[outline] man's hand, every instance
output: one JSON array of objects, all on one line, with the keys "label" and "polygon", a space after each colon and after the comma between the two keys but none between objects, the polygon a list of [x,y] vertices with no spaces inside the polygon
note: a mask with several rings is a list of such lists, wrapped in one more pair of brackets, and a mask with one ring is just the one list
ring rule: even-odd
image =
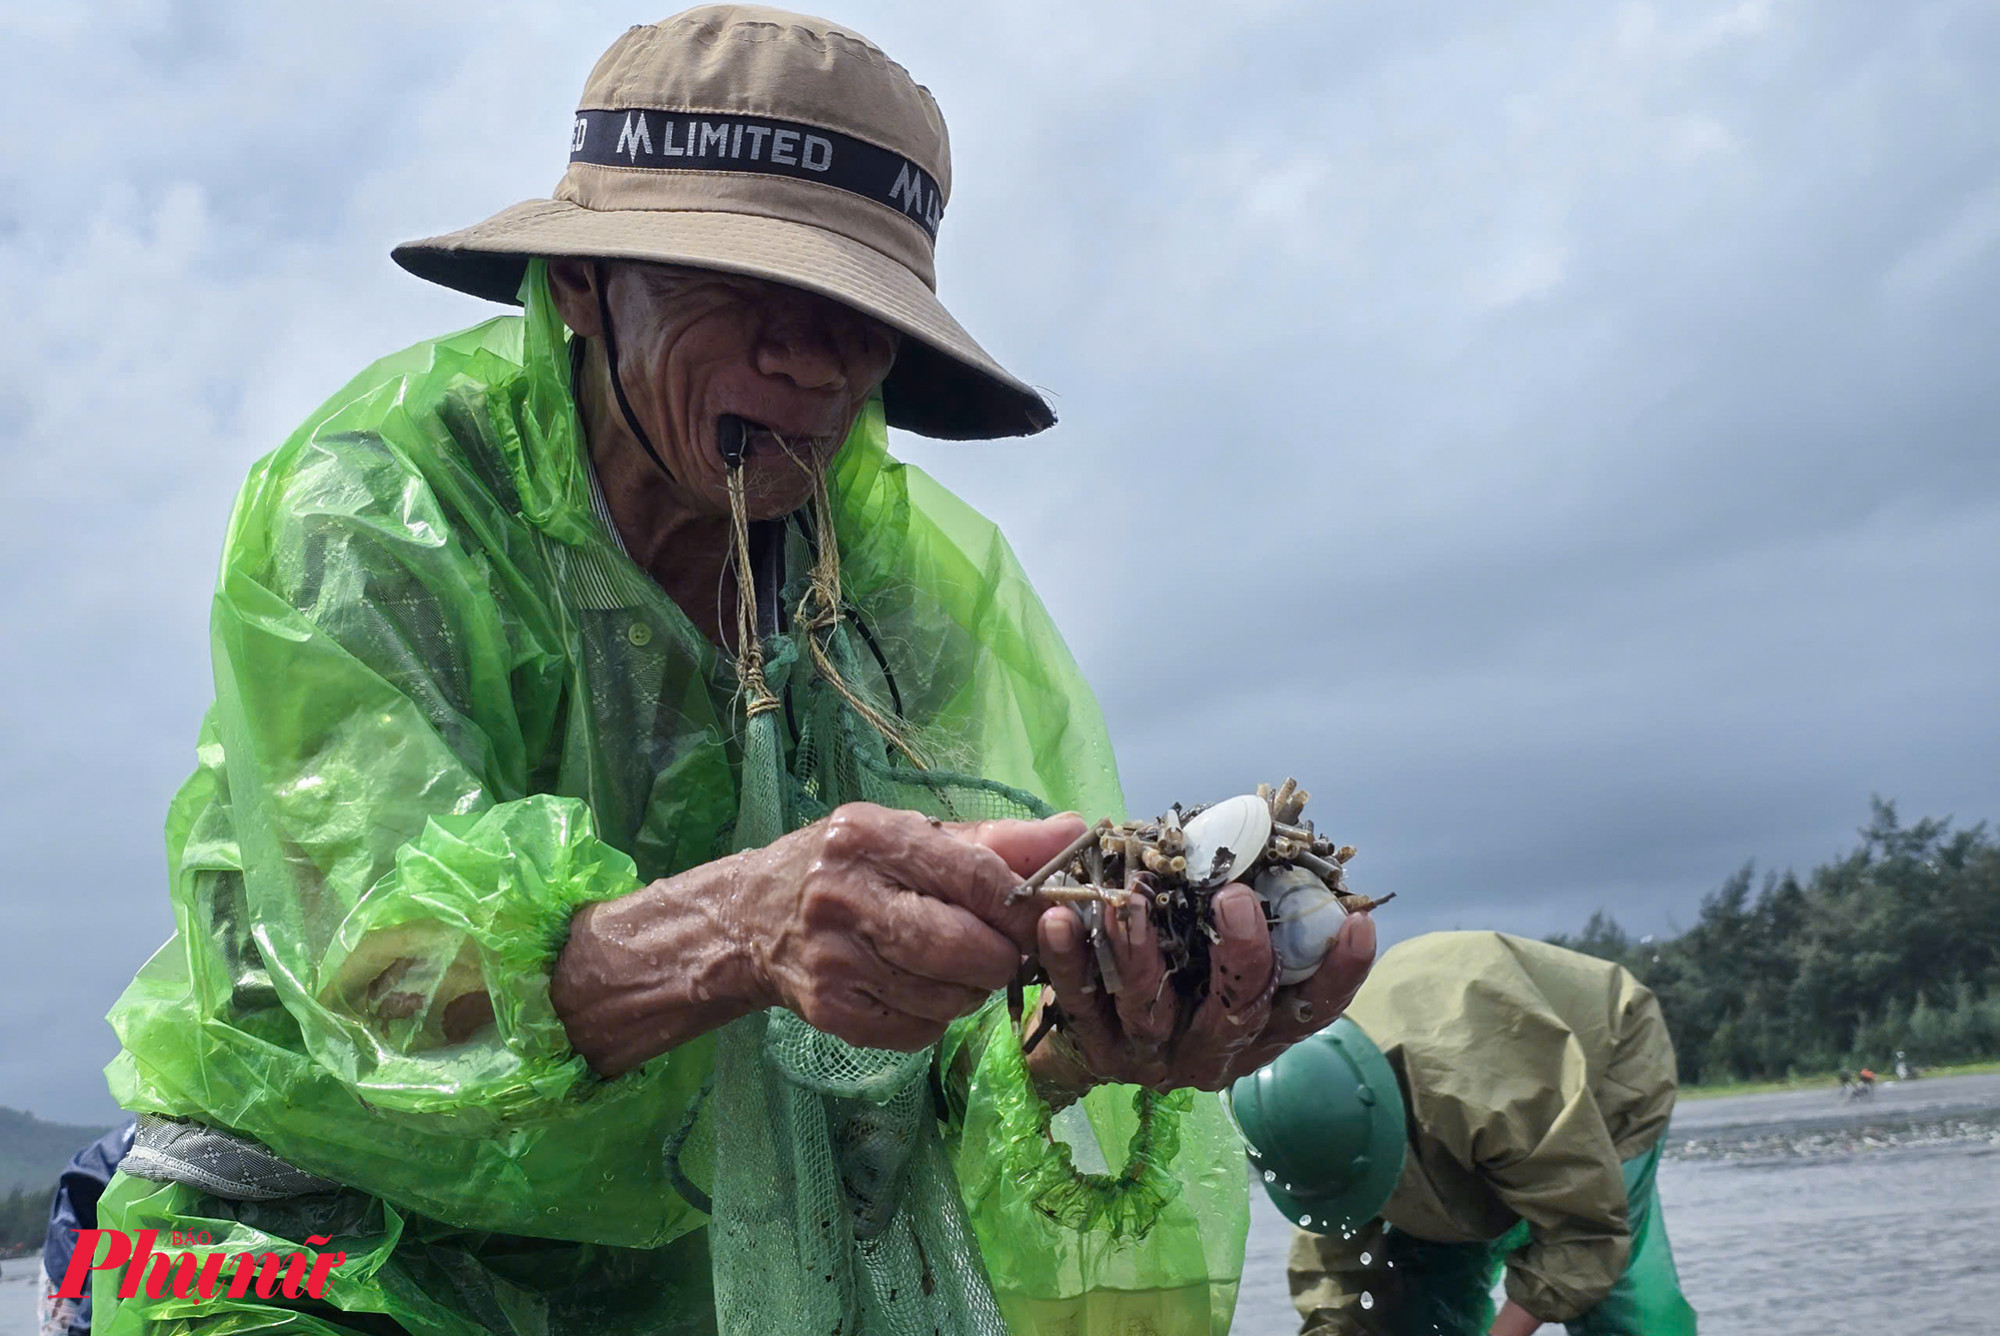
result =
[{"label": "man's hand", "polygon": [[913,1051],[936,1041],[951,1021],[976,1009],[1015,976],[1022,956],[1034,950],[1039,901],[1007,902],[1020,880],[1070,843],[1085,827],[1080,817],[947,825],[907,812],[853,803],[763,849],[724,858],[577,913],[551,983],[551,997],[575,1047],[602,1075],[616,1075],[753,1010],[781,1004],[815,1026],[857,1045]]},{"label": "man's hand", "polygon": [[1514,1301],[1510,1300],[1505,1303],[1489,1330],[1489,1336],[1532,1336],[1544,1323]]},{"label": "man's hand", "polygon": [[1269,1062],[1290,1045],[1333,1022],[1348,1005],[1372,965],[1376,946],[1372,919],[1361,913],[1347,919],[1316,975],[1281,990],[1261,903],[1252,889],[1235,883],[1218,892],[1213,903],[1219,940],[1211,947],[1209,993],[1177,1036],[1180,1007],[1142,897],[1135,893],[1126,912],[1107,911],[1106,926],[1122,987],[1115,997],[1089,987],[1091,948],[1078,915],[1066,906],[1046,910],[1037,927],[1039,954],[1074,1039],[1075,1051],[1060,1043],[1044,1043],[1029,1059],[1039,1087],[1056,1094],[1076,1094],[1094,1083],[1132,1083],[1163,1091],[1188,1086],[1217,1091]]},{"label": "man's hand", "polygon": [[816,1027],[859,1045],[913,1051],[936,1041],[950,1022],[975,1010],[1016,976],[1022,956],[1033,951],[1038,902],[1007,902],[1018,882],[1082,833],[1084,823],[1077,817],[948,825],[907,813],[857,803],[841,808],[825,821],[778,842],[740,873],[743,926],[767,1000],[788,1008]]}]

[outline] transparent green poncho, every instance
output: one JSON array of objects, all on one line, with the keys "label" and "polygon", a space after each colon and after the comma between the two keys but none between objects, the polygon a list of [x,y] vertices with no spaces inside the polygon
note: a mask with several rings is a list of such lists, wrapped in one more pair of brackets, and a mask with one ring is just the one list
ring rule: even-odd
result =
[{"label": "transparent green poncho", "polygon": [[[231,1130],[350,1190],[258,1204],[120,1176],[102,1206],[105,1228],[207,1230],[221,1249],[294,1248],[321,1234],[351,1259],[333,1273],[324,1301],[115,1299],[99,1275],[99,1323],[110,1334],[196,1325],[338,1333],[391,1330],[548,1336],[713,1330],[716,1321],[704,1190],[716,1177],[713,1035],[612,1080],[597,1079],[569,1046],[547,991],[574,910],[709,860],[741,844],[746,735],[734,666],[628,558],[596,515],[568,380],[567,340],[536,264],[523,288],[525,310],[376,362],[252,471],[231,518],[211,620],[216,698],[166,828],[177,936],[145,966],[111,1014],[124,1048],[109,1074],[121,1104]],[[849,616],[832,636],[832,654],[855,691],[908,722],[947,776],[915,781],[778,637],[767,645],[767,677],[787,705],[770,749],[787,827],[859,798],[960,818],[1121,809],[1114,760],[1092,695],[998,530],[919,471],[890,459],[879,403],[863,414],[829,476]],[[922,1083],[994,1296],[1012,1331],[1210,1333],[1228,1327],[1247,1225],[1241,1153],[1215,1097],[1100,1088],[1053,1139],[1002,1006],[956,1024]],[[787,571],[802,578],[810,540],[795,528],[787,539]],[[765,1329],[799,1328],[778,1309]]]}]

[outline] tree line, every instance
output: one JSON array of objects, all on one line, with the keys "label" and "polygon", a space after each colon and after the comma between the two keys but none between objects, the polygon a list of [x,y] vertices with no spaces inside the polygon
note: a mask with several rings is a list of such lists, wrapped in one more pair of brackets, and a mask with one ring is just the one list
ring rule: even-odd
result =
[{"label": "tree line", "polygon": [[19,1256],[42,1251],[54,1188],[52,1184],[49,1188],[33,1189],[16,1188],[9,1193],[0,1196],[0,1258]]},{"label": "tree line", "polygon": [[1683,1084],[1767,1078],[1846,1067],[1888,1069],[1899,1049],[1923,1065],[2000,1057],[2000,843],[1984,824],[1954,831],[1950,819],[1901,824],[1893,803],[1876,800],[1858,848],[1800,878],[1791,872],[1758,876],[1748,864],[1702,901],[1695,926],[1669,940],[1634,939],[1608,914],[1598,911],[1578,934],[1552,936],[1549,941],[1626,965],[1659,996],[1673,1038]]}]

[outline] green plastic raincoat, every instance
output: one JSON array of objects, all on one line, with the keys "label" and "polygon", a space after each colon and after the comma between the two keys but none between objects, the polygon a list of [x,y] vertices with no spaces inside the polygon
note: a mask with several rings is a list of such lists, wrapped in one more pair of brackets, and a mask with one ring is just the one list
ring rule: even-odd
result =
[{"label": "green plastic raincoat", "polygon": [[[701,1116],[716,1045],[699,1039],[612,1081],[595,1077],[568,1044],[547,987],[573,911],[730,851],[743,779],[743,725],[734,666],[625,555],[597,508],[570,387],[567,340],[537,263],[522,288],[525,311],[392,355],[362,372],[251,472],[230,521],[211,621],[216,698],[166,825],[177,936],[144,967],[111,1014],[124,1049],[108,1073],[122,1105],[227,1129],[346,1190],[266,1202],[223,1200],[188,1185],[119,1177],[102,1206],[105,1228],[209,1231],[217,1248],[288,1251],[315,1234],[348,1254],[320,1300],[115,1298],[110,1271],[96,1277],[107,1336],[168,1329],[544,1334],[712,1330],[707,1218],[698,1204],[716,1134]],[[832,648],[850,684],[914,727],[944,776],[913,777],[802,668],[796,644],[768,643],[766,677],[785,702],[785,813],[793,826],[857,797],[959,817],[1121,809],[1114,761],[1094,699],[998,530],[919,471],[890,459],[879,402],[865,412],[834,464],[829,483],[850,615]],[[1032,1090],[1003,1007],[954,1026],[936,1068],[947,1111],[942,1130],[995,1296],[1015,1331],[1220,1333],[1232,1312],[1248,1216],[1236,1143],[1214,1097],[1101,1088],[1059,1138]],[[786,540],[791,599],[810,559],[809,536],[795,525]]]},{"label": "green plastic raincoat", "polygon": [[1563,1321],[1576,1336],[1694,1336],[1694,1314],[1681,1294],[1655,1189],[1655,1171],[1678,1087],[1673,1052],[1657,1000],[1628,970],[1597,958],[1496,932],[1443,932],[1410,939],[1382,955],[1347,1013],[1383,1052],[1402,1086],[1411,1134],[1404,1170],[1379,1219],[1346,1238],[1296,1231],[1289,1269],[1294,1300],[1312,1336],[1484,1333],[1494,1316],[1490,1293],[1503,1268],[1507,1295],[1544,1321]]}]

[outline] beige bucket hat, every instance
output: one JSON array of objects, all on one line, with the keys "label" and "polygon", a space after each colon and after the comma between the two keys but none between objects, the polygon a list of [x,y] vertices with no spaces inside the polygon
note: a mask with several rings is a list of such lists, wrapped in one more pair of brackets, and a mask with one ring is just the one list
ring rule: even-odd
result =
[{"label": "beige bucket hat", "polygon": [[944,121],[930,93],[867,39],[822,19],[757,6],[711,5],[628,31],[601,58],[589,77],[573,124],[569,166],[551,199],[527,201],[464,230],[395,247],[393,259],[418,277],[491,300],[513,302],[531,256],[664,261],[768,279],[826,295],[899,330],[907,337],[883,390],[889,423],[927,436],[964,439],[1031,434],[1052,425],[1055,415],[1039,394],[992,360],[935,296],[934,241],[950,189],[949,145]]}]

